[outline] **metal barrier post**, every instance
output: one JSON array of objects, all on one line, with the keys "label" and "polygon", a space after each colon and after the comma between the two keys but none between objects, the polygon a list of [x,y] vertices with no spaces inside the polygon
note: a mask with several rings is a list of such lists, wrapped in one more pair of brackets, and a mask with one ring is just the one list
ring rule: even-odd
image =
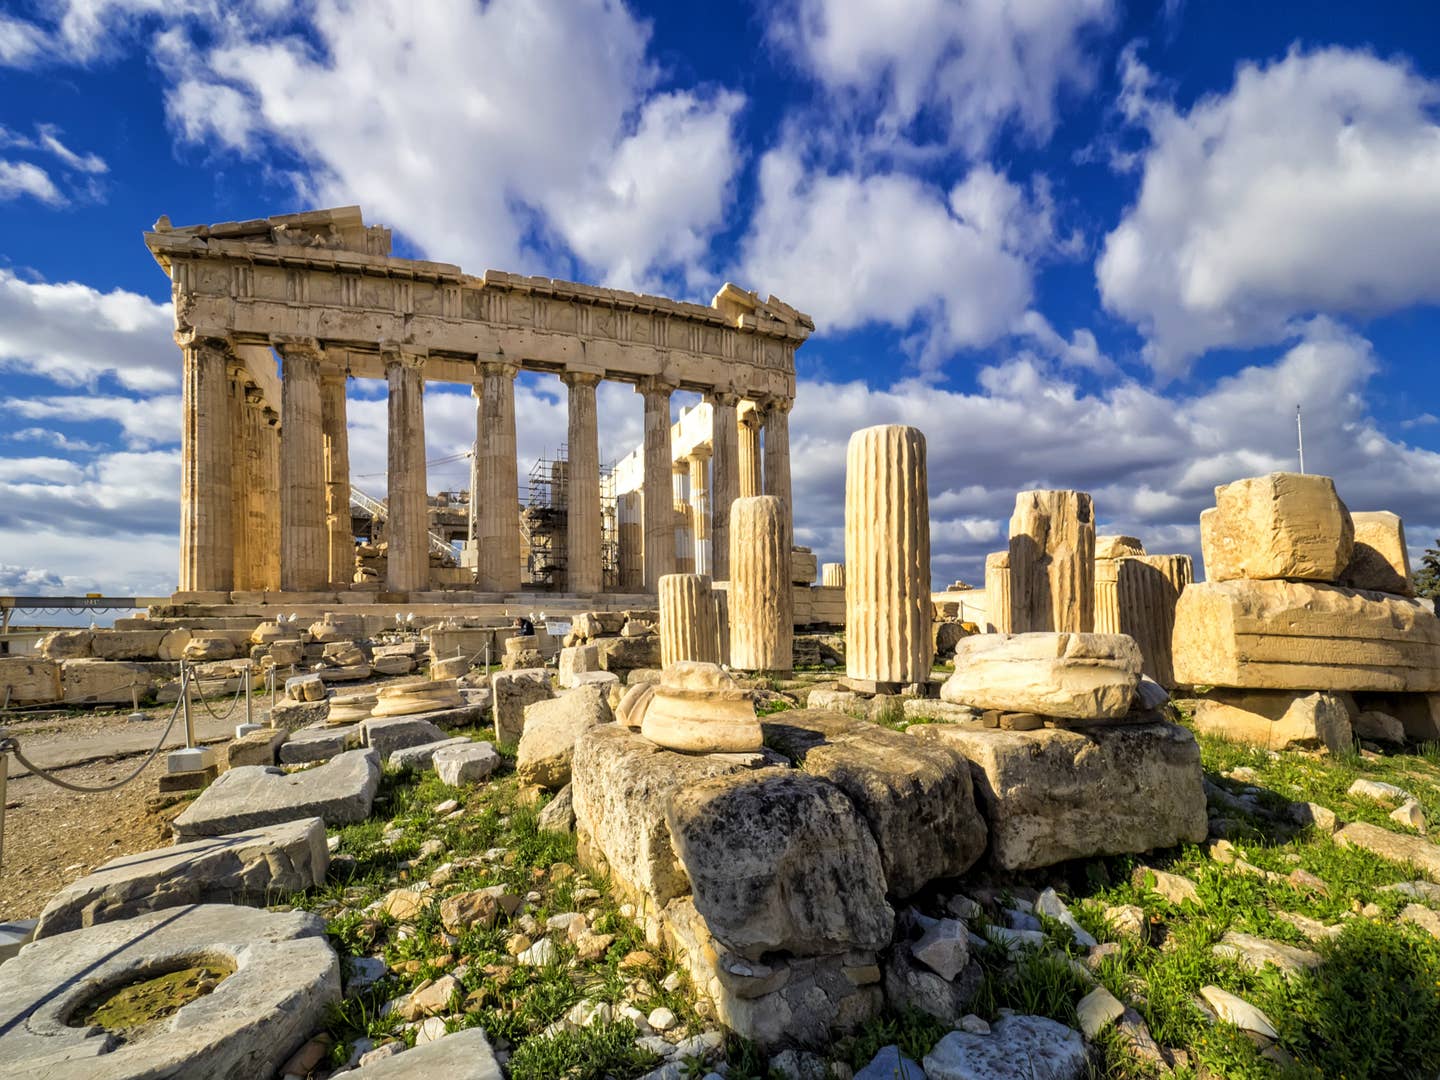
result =
[{"label": "metal barrier post", "polygon": [[191,674],[188,663],[182,662],[181,672],[182,684],[181,690],[184,725],[185,725],[186,747],[191,749],[196,746],[195,735],[190,698]]},{"label": "metal barrier post", "polygon": [[253,661],[247,661],[244,677],[245,684],[246,724],[248,725],[252,723],[252,699]]},{"label": "metal barrier post", "polygon": [[3,850],[4,824],[9,753],[0,749],[0,863],[3,863]]}]

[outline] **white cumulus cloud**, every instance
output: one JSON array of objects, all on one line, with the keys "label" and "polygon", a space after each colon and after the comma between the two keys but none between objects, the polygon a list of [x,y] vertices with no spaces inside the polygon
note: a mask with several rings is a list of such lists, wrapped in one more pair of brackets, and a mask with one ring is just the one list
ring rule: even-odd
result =
[{"label": "white cumulus cloud", "polygon": [[1155,95],[1152,76],[1130,51],[1123,60],[1126,87],[1121,106],[1148,133],[1139,197],[1107,239],[1095,269],[1106,307],[1138,324],[1149,340],[1149,359],[1163,374],[1181,373],[1193,357],[1215,346],[1254,346],[1284,339],[1293,320],[1316,314],[1367,316],[1440,299],[1440,122],[1440,83],[1425,79],[1406,64],[1339,47],[1305,52],[1297,48],[1273,64],[1242,63],[1228,92],[1204,97],[1185,112]]}]

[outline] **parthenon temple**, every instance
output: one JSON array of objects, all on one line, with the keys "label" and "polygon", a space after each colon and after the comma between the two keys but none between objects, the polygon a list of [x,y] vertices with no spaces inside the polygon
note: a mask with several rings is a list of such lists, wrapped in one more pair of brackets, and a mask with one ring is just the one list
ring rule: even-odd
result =
[{"label": "parthenon temple", "polygon": [[[162,217],[145,241],[171,280],[183,373],[182,493],[179,597],[239,593],[324,593],[351,589],[355,562],[346,409],[348,378],[383,378],[388,386],[387,561],[382,596],[397,602],[430,589],[423,390],[427,382],[469,383],[475,398],[476,432],[472,476],[474,593],[500,597],[520,591],[521,569],[514,380],[521,370],[559,375],[568,389],[567,592],[584,596],[602,591],[598,384],[603,378],[631,383],[644,400],[644,444],[638,539],[628,554],[638,573],[622,574],[621,590],[653,593],[661,576],[677,570],[677,518],[686,537],[703,530],[711,576],[725,577],[729,507],[741,495],[776,495],[791,515],[788,415],[795,395],[794,353],[815,327],[807,314],[725,283],[708,306],[492,270],[476,278],[449,264],[393,257],[389,228],[366,224],[355,206],[241,222],[178,228]],[[701,393],[710,430],[695,437],[686,464],[690,489],[705,492],[705,524],[676,513],[670,396],[678,390]]]}]

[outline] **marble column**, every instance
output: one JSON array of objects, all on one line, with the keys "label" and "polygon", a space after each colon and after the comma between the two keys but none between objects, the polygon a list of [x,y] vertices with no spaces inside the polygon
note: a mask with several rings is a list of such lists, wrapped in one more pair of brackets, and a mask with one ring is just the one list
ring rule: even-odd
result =
[{"label": "marble column", "polygon": [[429,586],[429,556],[423,397],[423,355],[398,351],[383,351],[388,389],[387,524],[388,547],[386,589],[391,593],[424,591]]},{"label": "marble column", "polygon": [[643,558],[643,529],[642,492],[626,491],[617,496],[618,590],[624,593],[640,593],[643,589],[644,581]]},{"label": "marble column", "polygon": [[644,587],[647,592],[657,591],[659,578],[674,571],[675,555],[675,516],[671,476],[671,433],[670,404],[671,384],[648,376],[637,384],[637,391],[644,397],[644,466],[643,489],[644,544]]},{"label": "marble column", "polygon": [[729,529],[731,505],[739,495],[738,431],[736,413],[737,399],[735,395],[716,392],[708,396],[712,411],[712,462],[713,474],[710,494],[711,510],[710,544],[711,556],[711,576],[716,582],[729,580]]},{"label": "marble column", "polygon": [[709,460],[711,456],[709,449],[702,446],[693,450],[688,459],[690,490],[690,500],[695,573],[708,576],[712,574],[712,560],[710,532]]},{"label": "marble column", "polygon": [[672,484],[675,527],[674,535],[675,567],[674,572],[680,574],[695,574],[693,531],[688,493],[689,467],[687,461],[672,462]]},{"label": "marble column", "polygon": [[346,390],[347,378],[341,370],[329,369],[321,375],[322,442],[324,451],[329,581],[334,588],[346,588],[352,582],[355,570],[355,547],[350,505],[350,490]]},{"label": "marble column", "polygon": [[791,488],[788,416],[793,403],[787,399],[771,399],[766,405],[764,416],[764,480],[765,494],[776,496],[785,504],[786,520],[790,525],[790,534],[793,538],[793,504]]},{"label": "marble column", "polygon": [[738,497],[745,498],[755,497],[764,493],[761,474],[762,462],[760,435],[762,419],[759,409],[752,401],[741,401],[737,411],[738,465]]},{"label": "marble column", "polygon": [[282,360],[282,420],[280,454],[281,588],[287,591],[323,591],[329,577],[320,386],[320,350],[315,343],[291,343],[277,344]]},{"label": "marble column", "polygon": [[516,365],[499,360],[481,362],[482,382],[477,419],[477,450],[480,502],[476,512],[478,551],[477,587],[486,592],[514,592],[520,589],[520,538],[514,395],[514,381],[519,370]]},{"label": "marble column", "polygon": [[274,411],[266,407],[261,390],[236,382],[238,410],[235,416],[233,473],[235,497],[232,501],[235,544],[234,570],[236,590],[263,591],[278,589],[278,516],[276,512],[278,419]]},{"label": "marble column", "polygon": [[600,473],[596,392],[600,375],[584,372],[566,372],[563,379],[568,388],[568,437],[567,569],[568,591],[581,594],[597,594],[602,591]]},{"label": "marble column", "polygon": [[258,522],[256,533],[262,541],[252,549],[257,561],[258,587],[267,591],[279,591],[281,587],[280,553],[281,547],[280,476],[281,415],[271,407],[265,406],[261,412],[262,427],[257,429],[257,438],[260,447],[256,495],[252,508],[252,519]]},{"label": "marble column", "polygon": [[233,588],[234,570],[232,512],[232,474],[231,387],[227,368],[228,350],[224,340],[198,337],[183,343],[181,530],[179,587],[181,591],[228,591]]},{"label": "marble column", "polygon": [[239,591],[255,590],[253,569],[254,559],[249,516],[250,482],[253,474],[252,461],[256,451],[248,437],[249,419],[252,408],[247,402],[247,388],[242,371],[235,369],[229,373],[229,419],[231,443],[231,477],[232,589]]}]

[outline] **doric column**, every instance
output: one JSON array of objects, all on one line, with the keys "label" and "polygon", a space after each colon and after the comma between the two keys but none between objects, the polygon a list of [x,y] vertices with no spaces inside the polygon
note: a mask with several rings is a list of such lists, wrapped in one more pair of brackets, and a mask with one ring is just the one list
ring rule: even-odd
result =
[{"label": "doric column", "polygon": [[1018,492],[1009,532],[1012,632],[1092,632],[1094,628],[1095,529],[1092,499],[1088,493],[1062,490],[1039,490]]},{"label": "doric column", "polygon": [[267,591],[279,591],[281,587],[280,557],[281,517],[278,511],[280,500],[280,465],[281,413],[266,405],[261,414],[264,426],[257,435],[261,448],[256,499],[252,514],[260,523],[256,531],[263,539],[257,550],[252,548],[257,560],[257,571],[261,588]]},{"label": "doric column", "polygon": [[672,463],[672,485],[675,521],[675,574],[695,574],[694,546],[688,490],[689,472],[688,461],[683,460]]},{"label": "doric column", "polygon": [[568,388],[568,456],[567,567],[568,591],[581,594],[599,594],[602,590],[600,476],[596,392],[600,375],[584,372],[566,372],[562,377]]},{"label": "doric column", "polygon": [[793,601],[784,507],[778,498],[768,496],[739,499],[732,505],[731,542],[731,576],[729,584],[730,662],[738,669],[753,671],[790,671],[793,667]]},{"label": "doric column", "polygon": [[[776,496],[784,501],[787,511],[787,522],[793,523],[793,504],[791,486],[788,416],[793,403],[789,399],[774,398],[767,401],[764,416],[764,482],[765,494]],[[790,532],[793,537],[793,524]]]},{"label": "doric column", "polygon": [[346,587],[352,582],[355,570],[354,538],[350,508],[350,490],[346,393],[347,379],[344,373],[336,369],[327,369],[321,375],[322,440],[324,450],[329,582],[336,588]]},{"label": "doric column", "polygon": [[644,552],[644,586],[647,592],[657,590],[659,578],[674,571],[675,557],[675,517],[671,475],[671,435],[670,404],[671,384],[655,377],[648,377],[638,381],[636,389],[644,397],[644,475],[643,480]]},{"label": "doric column", "polygon": [[688,459],[691,515],[695,574],[712,575],[712,559],[710,533],[709,459],[711,455],[708,449],[702,446],[693,450]]},{"label": "doric column", "polygon": [[517,365],[498,360],[481,362],[482,383],[477,425],[477,439],[480,479],[480,501],[477,511],[478,567],[477,580],[480,590],[490,592],[516,592],[520,587],[520,540],[514,397],[514,381],[518,372]]},{"label": "doric column", "polygon": [[711,493],[711,577],[717,581],[729,580],[729,527],[731,506],[739,494],[738,430],[736,412],[737,396],[714,391],[708,397],[712,410],[712,446],[713,480]]},{"label": "doric column", "polygon": [[255,560],[252,545],[257,542],[250,528],[250,484],[253,474],[252,460],[258,451],[249,438],[249,417],[253,410],[247,402],[247,389],[242,372],[233,366],[229,374],[229,424],[231,447],[231,477],[232,588],[237,591],[255,590],[253,567]]},{"label": "doric column", "polygon": [[844,588],[846,583],[845,563],[828,562],[821,565],[821,586]]},{"label": "doric column", "polygon": [[388,387],[387,537],[388,541],[386,587],[389,592],[417,592],[429,587],[428,513],[426,483],[423,396],[423,355],[416,352],[382,349]]},{"label": "doric column", "polygon": [[180,341],[183,357],[181,530],[179,589],[183,591],[230,591],[233,587],[232,471],[231,390],[227,367],[228,347],[222,339],[196,336]]},{"label": "doric column", "polygon": [[644,542],[643,529],[642,494],[634,490],[620,493],[617,498],[618,590],[625,593],[637,593],[642,591],[644,584],[643,551]]},{"label": "doric column", "polygon": [[236,381],[238,411],[232,419],[238,424],[233,434],[234,456],[232,467],[235,479],[233,500],[234,564],[234,586],[236,590],[273,590],[278,588],[278,516],[276,509],[278,486],[278,416],[265,405],[261,390]]},{"label": "doric column", "polygon": [[661,665],[666,668],[679,661],[721,662],[717,613],[709,578],[702,575],[677,573],[661,577],[658,590],[658,605],[660,617]]},{"label": "doric column", "polygon": [[761,472],[762,463],[760,434],[762,419],[758,406],[749,400],[740,402],[737,413],[738,461],[738,493],[736,497],[745,498],[755,497],[764,493]]},{"label": "doric column", "polygon": [[848,678],[868,683],[915,684],[928,681],[933,655],[930,584],[930,541],[925,438],[917,428],[887,424],[855,431],[848,442],[845,511],[846,583],[846,665]]},{"label": "doric column", "polygon": [[1013,623],[1012,618],[1010,555],[1007,550],[988,554],[985,563],[985,584],[987,619],[991,632],[1010,634]]},{"label": "doric column", "polygon": [[324,589],[329,576],[321,412],[320,371],[320,350],[316,342],[280,341],[274,345],[282,358],[282,419],[280,457],[280,543],[281,589],[288,591],[316,591]]},{"label": "doric column", "polygon": [[1193,564],[1189,555],[1142,555],[1116,559],[1119,620],[1118,631],[1134,638],[1141,650],[1144,672],[1167,689],[1173,689],[1176,683],[1173,663],[1172,642],[1178,598],[1193,581]]}]

